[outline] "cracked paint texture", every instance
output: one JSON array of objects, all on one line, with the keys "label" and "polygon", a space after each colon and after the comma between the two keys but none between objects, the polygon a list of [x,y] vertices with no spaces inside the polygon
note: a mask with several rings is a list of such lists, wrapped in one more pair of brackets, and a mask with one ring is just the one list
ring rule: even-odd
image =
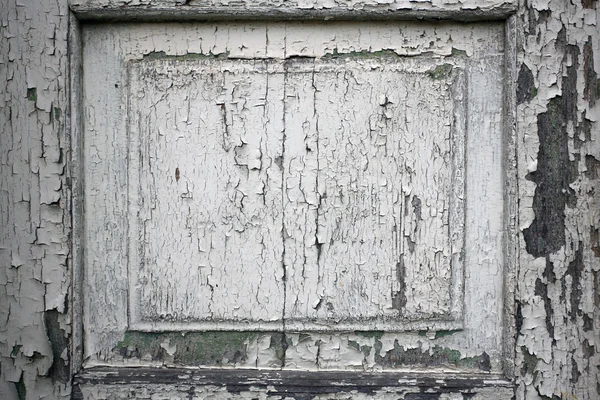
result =
[{"label": "cracked paint texture", "polygon": [[600,68],[600,6],[597,1],[528,1],[521,2],[518,18],[518,62],[520,66],[517,115],[519,198],[519,223],[522,234],[519,238],[519,267],[517,279],[517,349],[516,353],[517,397],[527,399],[594,399],[600,397],[599,345],[600,311],[598,276],[600,268],[597,240],[600,218],[598,167],[600,156],[600,108],[597,100],[600,94],[598,75]]},{"label": "cracked paint texture", "polygon": [[155,7],[167,10],[174,10],[184,8],[191,10],[214,7],[253,11],[268,8],[275,10],[328,10],[337,11],[350,10],[354,11],[367,10],[385,12],[402,10],[421,11],[446,11],[450,10],[479,11],[488,11],[503,8],[515,8],[518,0],[430,0],[426,1],[404,0],[298,0],[291,1],[277,0],[256,1],[250,0],[239,1],[234,4],[226,0],[215,0],[208,2],[197,0],[135,0],[131,1],[121,0],[74,0],[70,2],[75,10],[79,9],[109,7],[116,8],[125,6],[133,8]]},{"label": "cracked paint texture", "polygon": [[69,118],[68,111],[67,5],[65,1],[29,2],[3,0],[0,4],[0,202],[0,397],[6,399],[68,398],[70,386],[68,337],[71,330],[68,305],[69,279],[67,264],[70,217],[68,189],[65,183],[65,168],[68,151],[67,130]]},{"label": "cracked paint texture", "polygon": [[[172,335],[161,331],[233,330],[252,334],[233,353],[224,347],[210,360],[200,356],[192,364],[297,370],[426,370],[498,373],[501,368],[502,329],[501,212],[490,212],[502,204],[501,159],[502,44],[503,26],[497,23],[476,24],[360,23],[249,23],[92,26],[84,28],[84,85],[86,181],[99,183],[86,191],[86,203],[96,211],[86,216],[85,345],[86,365],[185,365],[183,352],[199,347],[197,333]],[[314,332],[332,329],[338,332],[361,330],[404,332],[372,335]],[[465,173],[466,152],[470,159],[474,174]],[[465,188],[474,187],[465,207]],[[196,38],[181,44],[177,37]],[[462,239],[470,249],[464,253]]]},{"label": "cracked paint texture", "polygon": [[[301,319],[328,321],[376,318],[385,315],[410,319],[429,318],[450,314],[454,294],[456,303],[462,302],[460,289],[453,292],[452,269],[463,269],[456,255],[462,252],[461,242],[450,237],[462,238],[464,215],[451,213],[448,202],[462,203],[463,183],[452,178],[464,174],[464,157],[454,163],[449,147],[456,147],[451,130],[453,114],[453,80],[465,80],[449,71],[448,76],[431,76],[432,65],[402,62],[396,57],[367,61],[348,58],[333,60],[244,61],[222,60],[181,61],[167,59],[135,62],[130,83],[137,95],[130,103],[133,118],[130,144],[130,157],[135,159],[139,147],[150,151],[135,162],[143,162],[130,181],[139,183],[140,189],[130,188],[142,210],[139,226],[130,224],[131,240],[136,240],[136,230],[143,230],[143,240],[133,246],[142,246],[144,267],[137,272],[138,259],[128,258],[141,289],[135,301],[143,320],[180,321],[199,319],[272,321]],[[417,159],[431,148],[435,149],[427,163]],[[434,97],[440,102],[430,107],[425,97]],[[173,195],[180,204],[173,208]],[[356,127],[364,133],[357,137]],[[456,211],[465,206],[454,204]]]},{"label": "cracked paint texture", "polygon": [[[599,88],[600,52],[598,21],[600,5],[594,0],[520,0],[517,15],[518,69],[517,147],[519,194],[519,228],[516,329],[516,399],[594,399],[600,396],[599,371],[600,271],[599,136],[600,92]],[[67,342],[72,328],[68,312],[70,276],[67,266],[70,219],[66,163],[69,150],[66,127],[69,116],[67,47],[68,9],[66,0],[29,2],[2,0],[0,7],[0,79],[2,85],[0,173],[0,397],[10,399],[69,398],[70,392],[68,365],[70,358]],[[369,362],[378,338],[348,337],[314,345],[313,337],[292,336],[288,354],[298,354],[294,362],[300,368],[315,368],[315,356],[324,363],[339,356],[358,368]],[[223,390],[164,387],[157,388],[165,397],[228,398],[282,398],[255,391],[233,394]],[[268,336],[248,342],[249,350],[262,365],[277,367],[279,348]],[[89,398],[153,398],[150,389],[133,385],[116,392],[114,388],[87,388]],[[501,3],[468,1],[443,1],[449,7],[491,7]],[[435,2],[391,2],[381,7],[447,7]],[[348,7],[348,2],[307,2],[296,7]],[[373,394],[327,394],[316,398],[373,398]],[[160,344],[167,358],[175,354],[171,340]],[[382,355],[394,350],[394,340],[382,341]],[[185,181],[184,171],[168,170],[177,183]],[[233,353],[225,357],[236,365],[247,365]],[[85,2],[97,6],[122,5],[126,2]],[[381,391],[376,398],[397,398],[399,394]],[[463,399],[461,394],[441,394],[440,399]],[[476,398],[491,398],[498,391],[479,393]],[[158,3],[132,1],[130,5]]]}]

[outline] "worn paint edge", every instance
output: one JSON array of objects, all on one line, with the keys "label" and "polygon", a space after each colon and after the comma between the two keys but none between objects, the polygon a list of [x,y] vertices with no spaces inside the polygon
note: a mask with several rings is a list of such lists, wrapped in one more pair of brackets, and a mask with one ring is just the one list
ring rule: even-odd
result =
[{"label": "worn paint edge", "polygon": [[215,21],[256,20],[266,21],[275,20],[279,21],[300,20],[372,21],[377,20],[445,20],[471,22],[478,21],[504,20],[515,14],[518,8],[516,4],[512,3],[508,4],[504,3],[495,7],[466,9],[455,8],[423,9],[406,9],[392,10],[384,8],[366,7],[362,9],[306,9],[287,7],[256,7],[208,6],[204,7],[192,6],[174,6],[170,7],[146,5],[128,6],[94,6],[70,5],[71,10],[80,21],[99,21],[103,22],[116,21],[142,21],[146,22],[167,21],[179,22],[188,21]]},{"label": "worn paint edge", "polygon": [[71,224],[71,256],[68,261],[72,279],[71,292],[71,309],[72,325],[71,348],[71,374],[75,375],[83,366],[84,325],[83,320],[83,279],[84,275],[83,264],[84,249],[83,236],[84,207],[83,202],[83,162],[82,158],[83,132],[83,122],[82,97],[83,93],[82,80],[82,49],[81,24],[75,15],[70,11],[68,34],[69,61],[70,119],[69,150],[67,172],[68,185],[71,192],[70,200]]},{"label": "worn paint edge", "polygon": [[[281,321],[261,321],[257,322],[251,321],[221,321],[213,322],[209,321],[177,323],[153,322],[135,322],[130,324],[129,330],[133,331],[148,332],[215,331],[238,331],[261,332],[267,331],[280,332],[303,332],[344,333],[353,332],[360,328],[361,320],[349,321],[342,320],[337,322],[333,326],[317,322],[286,319],[285,324]],[[422,331],[450,331],[463,329],[463,319],[451,320],[437,320],[402,321],[396,322],[387,320],[380,322],[366,322],[365,330],[374,331],[386,331],[386,333],[394,333]]]},{"label": "worn paint edge", "polygon": [[504,112],[503,169],[505,183],[504,212],[504,235],[503,239],[504,257],[503,312],[503,322],[502,369],[507,379],[514,379],[516,343],[515,289],[516,285],[516,273],[518,266],[518,198],[517,131],[517,102],[516,98],[517,66],[517,17],[513,15],[505,22],[505,33],[504,100]]},{"label": "worn paint edge", "polygon": [[358,387],[368,387],[372,389],[387,387],[401,388],[412,387],[456,389],[463,389],[498,387],[514,387],[512,382],[494,374],[478,374],[470,376],[434,373],[359,372],[345,371],[309,371],[230,369],[144,368],[126,367],[122,368],[106,367],[96,367],[85,370],[74,379],[76,385],[97,384],[115,385],[134,384],[171,384],[206,385],[229,385],[253,387],[290,386],[294,387],[317,388],[322,387],[351,389]]}]

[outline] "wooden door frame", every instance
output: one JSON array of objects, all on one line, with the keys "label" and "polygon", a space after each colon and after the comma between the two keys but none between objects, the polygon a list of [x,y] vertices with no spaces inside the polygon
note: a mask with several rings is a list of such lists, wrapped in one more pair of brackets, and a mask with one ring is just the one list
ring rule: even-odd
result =
[{"label": "wooden door frame", "polygon": [[[486,9],[459,9],[455,8],[421,9],[391,11],[375,9],[352,10],[348,9],[309,9],[255,6],[242,7],[216,6],[101,6],[71,5],[69,18],[70,126],[67,180],[69,187],[72,230],[69,266],[72,272],[72,284],[69,298],[73,329],[71,337],[71,373],[74,378],[74,398],[81,398],[80,384],[185,384],[195,386],[225,386],[235,391],[246,390],[252,387],[271,388],[269,394],[311,394],[330,393],[332,387],[345,392],[373,393],[384,388],[417,388],[422,392],[442,393],[457,391],[472,394],[483,388],[514,388],[514,361],[516,348],[515,279],[518,264],[517,237],[518,232],[516,114],[517,51],[516,42],[516,5],[503,3],[498,7]],[[504,204],[504,315],[503,376],[499,378],[487,375],[411,374],[392,372],[365,372],[204,369],[193,370],[180,368],[135,368],[99,367],[83,370],[83,261],[84,246],[82,242],[83,226],[83,162],[81,158],[83,138],[82,79],[82,47],[81,30],[83,24],[120,22],[245,21],[401,21],[406,20],[471,22],[478,21],[504,22],[505,39],[503,155],[505,199]]]}]

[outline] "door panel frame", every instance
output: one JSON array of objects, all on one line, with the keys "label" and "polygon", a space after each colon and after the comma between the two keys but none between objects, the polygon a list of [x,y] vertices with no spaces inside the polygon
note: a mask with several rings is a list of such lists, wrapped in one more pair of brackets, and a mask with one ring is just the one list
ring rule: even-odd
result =
[{"label": "door panel frame", "polygon": [[[516,3],[498,1],[497,5],[484,9],[461,9],[449,5],[435,9],[419,8],[421,3],[411,3],[414,8],[393,11],[371,8],[356,10],[345,8],[315,10],[298,8],[291,6],[266,7],[262,6],[230,7],[226,5],[206,6],[181,5],[105,6],[91,4],[71,4],[69,18],[70,126],[67,180],[70,191],[69,203],[72,227],[70,267],[72,272],[70,307],[73,325],[71,352],[71,372],[74,377],[74,399],[82,394],[78,386],[87,384],[118,385],[145,385],[149,383],[178,386],[230,387],[237,391],[259,387],[270,390],[269,394],[319,394],[332,387],[345,392],[373,393],[392,388],[411,388],[421,392],[447,393],[453,391],[472,393],[493,388],[508,390],[513,387],[516,324],[515,279],[518,263],[517,176],[516,111]],[[417,373],[383,372],[368,373],[363,372],[279,371],[207,369],[194,370],[179,368],[162,369],[102,367],[83,369],[83,343],[84,339],[83,312],[84,243],[82,243],[84,207],[83,202],[83,155],[82,25],[95,23],[165,21],[175,22],[190,21],[253,21],[257,20],[336,21],[410,20],[471,22],[476,21],[490,21],[503,22],[505,27],[504,107],[503,169],[505,190],[504,211],[504,322],[503,376],[478,375],[461,376],[447,374],[441,375]]]}]

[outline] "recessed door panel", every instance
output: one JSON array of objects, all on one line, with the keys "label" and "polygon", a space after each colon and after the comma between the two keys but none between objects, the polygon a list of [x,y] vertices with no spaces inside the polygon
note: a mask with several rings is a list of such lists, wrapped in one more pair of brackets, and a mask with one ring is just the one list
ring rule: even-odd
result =
[{"label": "recessed door panel", "polygon": [[85,355],[89,365],[199,366],[218,365],[249,368],[387,370],[498,374],[502,372],[504,254],[503,123],[504,30],[502,24],[360,23],[252,23],[223,23],[90,25],[83,28],[83,90],[84,128],[83,147],[85,273],[84,292]]}]

